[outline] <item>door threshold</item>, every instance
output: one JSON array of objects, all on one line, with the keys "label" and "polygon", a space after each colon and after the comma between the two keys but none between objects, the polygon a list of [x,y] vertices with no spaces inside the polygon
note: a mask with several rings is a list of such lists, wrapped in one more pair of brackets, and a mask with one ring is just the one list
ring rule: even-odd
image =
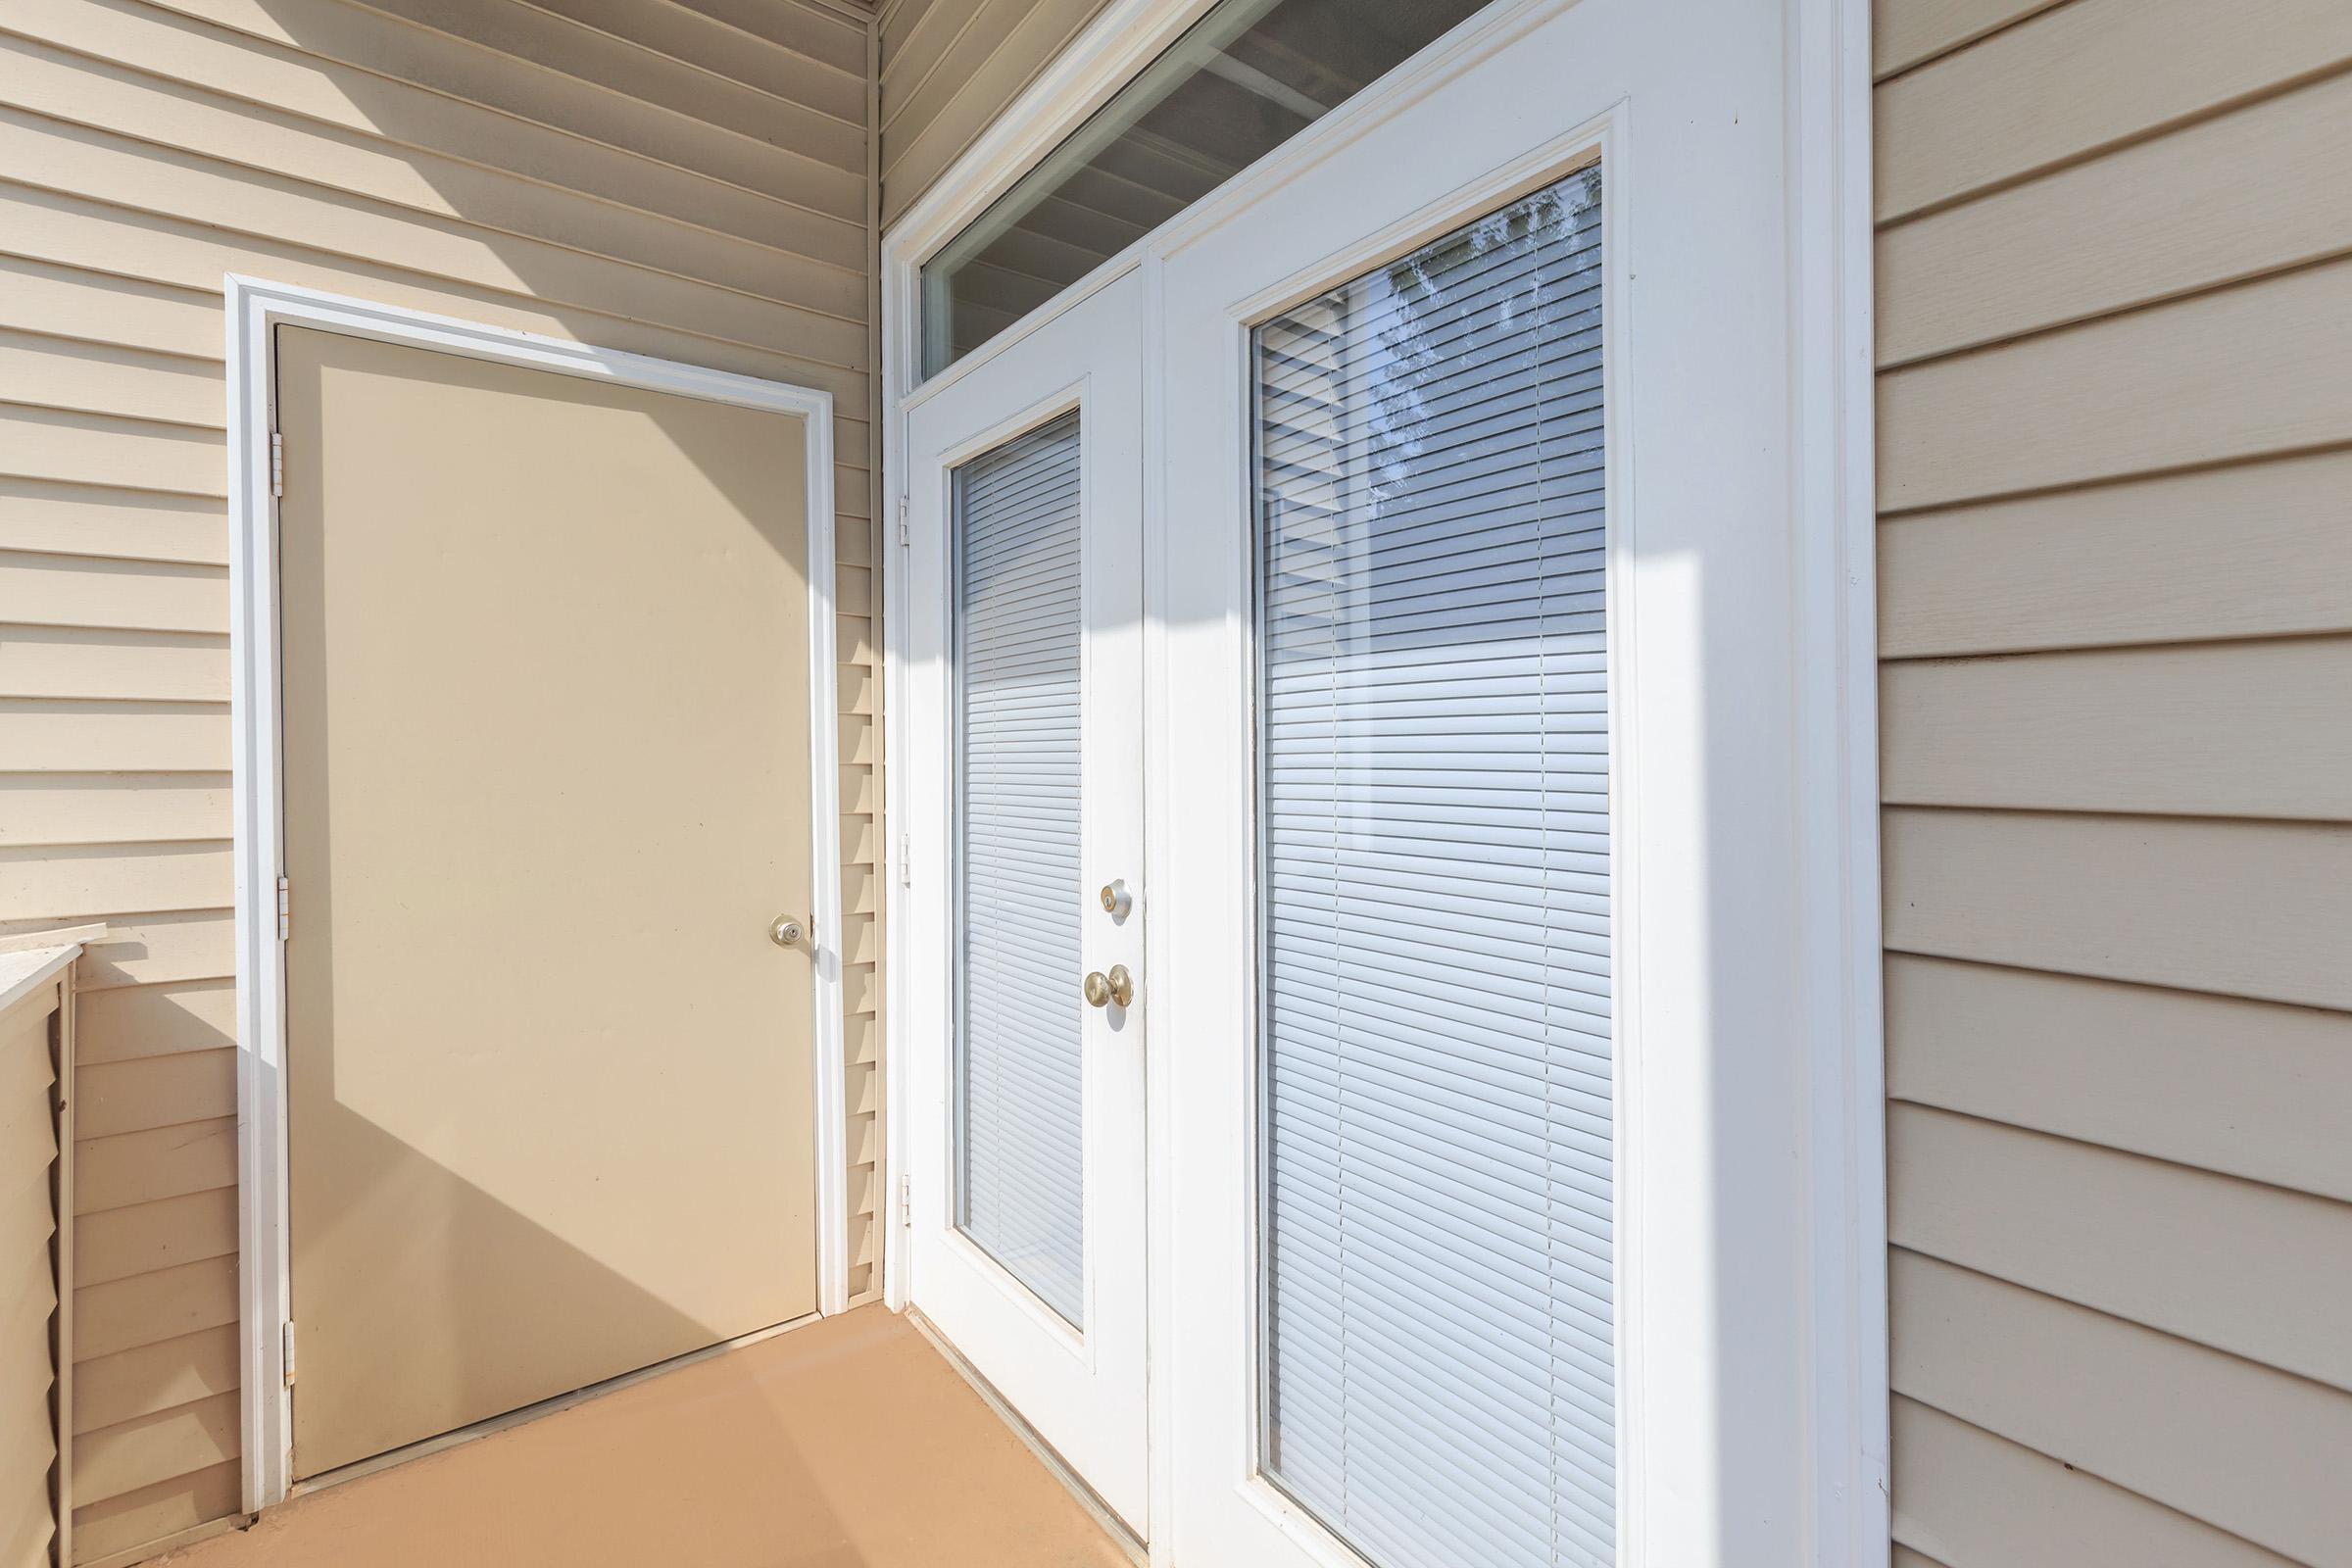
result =
[{"label": "door threshold", "polygon": [[444,1433],[427,1438],[293,1482],[287,1491],[287,1503],[314,1493],[477,1441],[515,1428],[651,1379],[737,1350],[821,1321],[821,1314],[811,1313],[708,1346]]},{"label": "door threshold", "polygon": [[910,1303],[905,1309],[905,1316],[965,1381],[1127,1556],[1141,1568],[1147,1568],[1151,1557],[1147,1544],[1085,1481],[922,1312]]}]

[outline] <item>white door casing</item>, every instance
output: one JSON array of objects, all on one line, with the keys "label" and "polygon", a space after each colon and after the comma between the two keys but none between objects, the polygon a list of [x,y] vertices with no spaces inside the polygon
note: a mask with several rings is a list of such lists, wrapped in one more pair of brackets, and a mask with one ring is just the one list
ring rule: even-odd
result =
[{"label": "white door casing", "polygon": [[[275,889],[283,864],[278,686],[279,627],[272,440],[276,396],[274,331],[280,325],[304,326],[486,361],[797,416],[804,420],[810,711],[828,712],[835,700],[833,397],[826,392],[229,273],[223,280],[227,403],[232,772],[235,812],[241,1499],[249,1513],[284,1501],[291,1483],[287,1098],[282,949]],[[814,1013],[811,1023],[819,1311],[836,1313],[847,1305],[849,1261],[846,1123],[824,1108],[843,1104],[837,736],[833,725],[818,723],[809,733]]]},{"label": "white door casing", "polygon": [[[1866,0],[1503,0],[917,392],[916,267],[1197,14],[1205,0],[1116,0],[885,240],[885,440],[894,483],[907,472],[906,415],[991,366],[1112,277],[1138,270],[1148,291],[1145,563],[1152,895],[1151,1220],[1152,1560],[1163,1565],[1360,1562],[1254,1474],[1251,901],[1249,326],[1598,155],[1606,176],[1617,856],[1620,860],[1620,1562],[1884,1565],[1887,1549],[1885,1228],[1879,1013],[1869,300],[1868,18]],[[903,578],[892,628],[894,695],[911,689],[906,612],[925,613],[922,582]],[[912,1154],[918,1104],[894,1084],[895,1150]],[[891,783],[902,807],[922,782],[903,766]],[[898,1005],[926,981],[897,969]]]},{"label": "white door casing", "polygon": [[[908,506],[906,661],[905,752],[907,889],[897,924],[910,977],[897,1035],[916,1130],[906,1152],[913,1301],[1106,1504],[1141,1532],[1148,1511],[1144,1283],[1144,1090],[1146,1022],[1153,997],[1141,941],[1151,886],[1143,864],[1141,494],[1141,282],[1131,276],[1111,283],[911,412]],[[1081,966],[1066,976],[1067,1006],[1083,1021],[1083,1283],[1076,1324],[1057,1312],[957,1226],[956,1038],[959,1025],[956,751],[955,469],[1074,409],[1079,414],[1082,612]],[[1085,973],[1125,964],[1141,988],[1132,1006],[1089,1007],[1080,995]],[[1135,905],[1119,919],[1094,902],[1095,889],[1125,881]]]}]

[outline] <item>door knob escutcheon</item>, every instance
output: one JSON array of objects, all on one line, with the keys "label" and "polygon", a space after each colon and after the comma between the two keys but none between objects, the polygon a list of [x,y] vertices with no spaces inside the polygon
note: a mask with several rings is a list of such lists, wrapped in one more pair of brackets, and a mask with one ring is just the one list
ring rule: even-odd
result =
[{"label": "door knob escutcheon", "polygon": [[778,946],[789,947],[798,945],[805,939],[806,931],[801,921],[789,915],[781,915],[771,924],[768,935]]}]

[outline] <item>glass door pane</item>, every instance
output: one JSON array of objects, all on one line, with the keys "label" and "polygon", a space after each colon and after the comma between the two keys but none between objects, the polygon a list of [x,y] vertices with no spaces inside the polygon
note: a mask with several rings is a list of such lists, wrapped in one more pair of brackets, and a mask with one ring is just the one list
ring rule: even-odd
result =
[{"label": "glass door pane", "polygon": [[1258,502],[1263,1466],[1279,1484],[1383,1568],[1614,1563],[1615,1528],[1609,739],[1601,337],[1601,186],[1594,167],[1268,321],[1254,335]]},{"label": "glass door pane", "polygon": [[1081,761],[1083,629],[1079,415],[1074,410],[959,466],[954,476],[956,583],[959,1008],[956,1062],[956,1223],[966,1235],[1061,1316],[1076,1326],[1083,1320],[1083,1021],[1074,977],[1082,974]]}]

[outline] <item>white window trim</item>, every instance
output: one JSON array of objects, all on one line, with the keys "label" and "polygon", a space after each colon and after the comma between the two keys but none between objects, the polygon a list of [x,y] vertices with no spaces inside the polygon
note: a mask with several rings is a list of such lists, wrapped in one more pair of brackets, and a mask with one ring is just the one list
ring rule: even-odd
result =
[{"label": "white window trim", "polygon": [[285,1500],[291,1484],[291,1393],[285,1379],[283,1328],[291,1308],[283,969],[274,900],[282,859],[276,507],[270,479],[276,371],[271,329],[294,325],[798,416],[808,431],[806,489],[809,637],[815,1126],[819,1313],[841,1312],[848,1297],[848,1191],[843,1046],[838,737],[830,718],[836,702],[835,546],[832,396],[826,392],[232,274],[225,276],[233,820],[234,844],[243,1508],[250,1513]]},{"label": "white window trim", "polygon": [[[1813,1448],[1812,1556],[1822,1568],[1884,1568],[1890,1558],[1889,1382],[1878,763],[1871,32],[1869,0],[1785,0],[1791,243],[1788,340],[1799,347],[1788,368],[1798,568],[1791,586],[1801,631],[1795,707],[1805,786],[1797,831],[1808,875],[1799,892],[1802,1007],[1811,1024],[1804,1154],[1811,1195],[1812,1402],[1790,1416]],[[1498,0],[1447,42],[1372,85],[1231,183],[1102,266],[1044,310],[925,382],[920,372],[920,266],[1212,5],[1214,0],[1113,0],[884,236],[880,284],[885,494],[906,494],[906,410],[1123,271],[1225,217],[1454,70],[1461,57],[1563,0]],[[904,756],[906,574],[885,571],[886,749]],[[900,1074],[886,1078],[884,1181],[895,1181],[912,1125]],[[1164,1363],[1155,1361],[1151,1393],[1154,1513],[1169,1482]],[[895,1309],[908,1305],[906,1231],[890,1226],[885,1257],[885,1297]],[[897,1016],[910,976],[892,925],[886,954],[888,1005]],[[898,888],[941,887],[939,867],[909,867],[893,845]],[[1154,1219],[1152,1307],[1162,1306],[1164,1240]],[[1152,1180],[1163,1184],[1170,1171],[1154,1105]],[[891,770],[885,807],[903,822],[905,780]]]}]

